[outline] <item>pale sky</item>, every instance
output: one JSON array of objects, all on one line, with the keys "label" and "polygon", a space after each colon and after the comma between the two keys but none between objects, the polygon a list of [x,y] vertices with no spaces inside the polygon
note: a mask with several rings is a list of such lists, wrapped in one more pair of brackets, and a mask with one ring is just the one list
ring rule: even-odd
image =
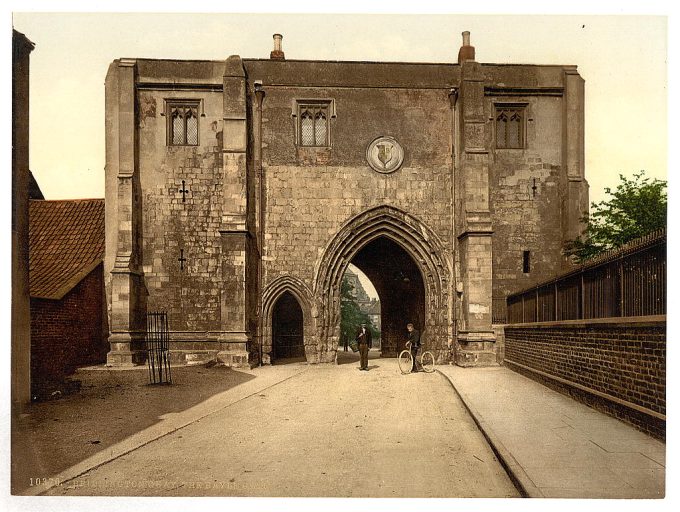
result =
[{"label": "pale sky", "polygon": [[369,297],[379,299],[379,296],[375,288],[370,280],[359,268],[352,264],[350,264],[349,267],[357,276],[361,284]]},{"label": "pale sky", "polygon": [[30,140],[30,165],[47,199],[104,197],[104,79],[109,62],[120,57],[187,59],[224,59],[234,53],[246,58],[268,58],[274,32],[281,32],[287,59],[356,60],[422,62],[456,62],[462,30],[469,30],[479,63],[575,64],[586,83],[585,113],[586,177],[590,184],[592,201],[604,198],[603,187],[616,185],[619,173],[629,176],[643,168],[649,175],[665,179],[667,170],[667,19],[662,16],[540,16],[373,14],[347,15],[253,14],[31,13],[13,13],[13,25],[37,45],[31,55]]}]

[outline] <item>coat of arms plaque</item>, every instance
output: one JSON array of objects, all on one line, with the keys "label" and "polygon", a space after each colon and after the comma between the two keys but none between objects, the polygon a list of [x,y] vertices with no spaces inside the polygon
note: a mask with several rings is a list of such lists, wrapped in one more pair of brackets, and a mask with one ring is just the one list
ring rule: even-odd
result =
[{"label": "coat of arms plaque", "polygon": [[386,136],[382,136],[375,139],[367,146],[366,157],[369,164],[375,171],[382,173],[391,173],[399,169],[403,162],[404,155],[404,151],[400,144],[392,137]]}]

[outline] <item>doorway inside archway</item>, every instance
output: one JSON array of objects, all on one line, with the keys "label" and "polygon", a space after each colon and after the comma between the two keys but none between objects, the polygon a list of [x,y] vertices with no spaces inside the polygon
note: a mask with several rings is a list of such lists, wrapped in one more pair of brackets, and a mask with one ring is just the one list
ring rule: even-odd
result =
[{"label": "doorway inside archway", "polygon": [[274,305],[272,317],[272,354],[273,362],[282,362],[298,360],[305,360],[303,329],[303,313],[299,303],[292,293],[288,292],[284,292]]},{"label": "doorway inside archway", "polygon": [[367,244],[356,254],[351,263],[365,274],[375,288],[380,301],[380,318],[381,322],[380,337],[380,356],[385,357],[396,357],[404,347],[406,340],[406,324],[410,322],[422,332],[425,320],[425,289],[421,273],[416,263],[403,247],[386,236],[380,236]]}]

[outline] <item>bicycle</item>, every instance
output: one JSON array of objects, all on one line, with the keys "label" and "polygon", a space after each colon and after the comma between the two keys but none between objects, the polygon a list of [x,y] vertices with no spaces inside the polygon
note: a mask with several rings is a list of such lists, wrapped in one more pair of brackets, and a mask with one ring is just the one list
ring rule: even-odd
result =
[{"label": "bicycle", "polygon": [[[413,357],[410,351],[411,342],[406,342],[406,348],[398,355],[398,362],[401,373],[406,374],[411,373],[413,366]],[[435,358],[431,351],[423,351],[417,358],[416,363],[420,363],[421,368],[427,373],[431,373],[435,371]]]}]

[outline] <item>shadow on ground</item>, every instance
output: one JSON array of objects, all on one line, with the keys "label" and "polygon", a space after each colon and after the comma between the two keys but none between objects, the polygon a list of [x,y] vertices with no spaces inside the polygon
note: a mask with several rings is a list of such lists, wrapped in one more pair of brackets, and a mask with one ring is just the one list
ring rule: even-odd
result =
[{"label": "shadow on ground", "polygon": [[[337,352],[337,364],[340,365],[351,364],[355,364],[359,367],[360,357],[359,352],[353,353],[350,348],[347,352],[342,350],[342,347],[340,347]],[[369,358],[369,370],[378,367],[371,363],[375,360],[381,360],[380,349],[373,348],[369,350],[368,360]]]},{"label": "shadow on ground", "polygon": [[81,391],[54,401],[30,404],[21,416],[12,425],[12,494],[31,486],[31,479],[46,479],[158,422],[161,415],[185,411],[219,393],[255,378],[255,376],[224,367],[172,367],[173,385],[149,385],[147,368],[123,370],[101,368],[79,370],[73,378],[81,380]]}]

